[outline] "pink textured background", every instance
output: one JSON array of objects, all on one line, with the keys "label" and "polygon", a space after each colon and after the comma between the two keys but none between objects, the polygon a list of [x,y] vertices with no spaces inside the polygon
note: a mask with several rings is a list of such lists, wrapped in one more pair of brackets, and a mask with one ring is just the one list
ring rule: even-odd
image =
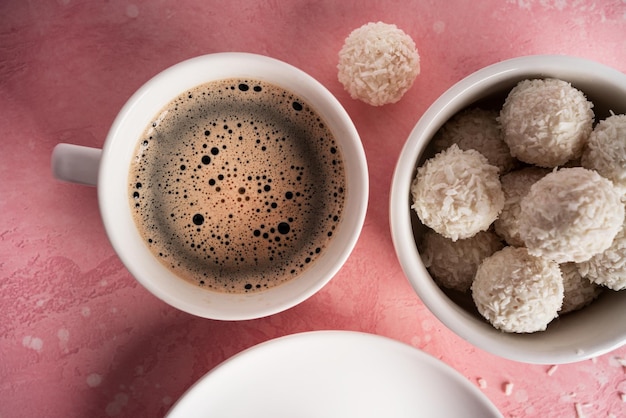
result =
[{"label": "pink textured background", "polygon": [[[487,384],[482,390],[506,416],[576,416],[576,406],[589,417],[625,416],[626,373],[620,359],[626,358],[626,347],[579,364],[563,365],[548,373],[550,366],[526,365],[500,359],[469,345],[440,324],[412,291],[394,255],[388,224],[388,198],[392,172],[404,140],[424,110],[452,84],[481,67],[514,56],[541,53],[568,54],[593,59],[626,72],[626,0],[484,0],[480,1],[392,0],[282,1],[124,0],[2,0],[0,10],[0,417],[160,417],[194,381],[225,359],[262,341],[305,330],[342,329],[376,333],[409,343],[447,362],[477,386],[481,380]],[[199,319],[167,307],[136,283],[119,261],[106,238],[98,212],[95,189],[57,182],[50,176],[49,159],[52,148],[58,141],[100,147],[114,116],[129,96],[147,79],[176,62],[197,55],[222,51],[245,51],[265,54],[288,62],[309,72],[337,95],[355,121],[368,156],[371,178],[371,201],[363,233],[350,260],[326,288],[300,306],[269,318],[233,323]],[[398,104],[375,108],[353,100],[344,92],[336,77],[337,53],[349,32],[369,20],[396,24],[415,39],[422,59],[422,72],[413,87]],[[512,394],[505,394],[506,383],[513,383]]]}]

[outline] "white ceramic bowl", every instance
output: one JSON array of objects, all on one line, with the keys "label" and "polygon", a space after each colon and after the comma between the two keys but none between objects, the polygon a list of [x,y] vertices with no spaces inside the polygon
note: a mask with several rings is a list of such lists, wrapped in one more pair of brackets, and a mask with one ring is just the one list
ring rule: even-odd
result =
[{"label": "white ceramic bowl", "polygon": [[515,58],[488,66],[470,75],[453,86],[432,104],[419,120],[404,145],[394,173],[390,200],[390,222],[394,246],[405,274],[422,301],[443,324],[468,342],[495,355],[522,362],[542,364],[570,363],[598,356],[626,344],[626,323],[623,319],[626,309],[626,292],[605,291],[595,302],[579,311],[555,319],[544,332],[528,334],[508,334],[495,329],[479,315],[468,295],[459,296],[439,288],[430,276],[421,259],[416,245],[424,229],[411,207],[410,185],[418,166],[433,153],[428,148],[431,138],[446,121],[460,110],[476,104],[501,106],[510,89],[523,79],[536,78],[557,78],[567,81],[585,93],[593,103],[597,122],[609,116],[609,112],[626,113],[626,75],[616,70],[589,60],[567,56],[540,55]]}]

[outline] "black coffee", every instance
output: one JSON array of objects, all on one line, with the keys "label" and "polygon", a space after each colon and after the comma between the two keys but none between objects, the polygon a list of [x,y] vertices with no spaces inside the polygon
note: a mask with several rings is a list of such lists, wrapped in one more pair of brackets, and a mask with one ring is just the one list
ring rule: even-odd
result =
[{"label": "black coffee", "polygon": [[341,152],[332,134],[318,114],[305,101],[280,87],[257,80],[229,79],[201,85],[181,95],[165,107],[146,130],[139,142],[129,176],[129,194],[136,224],[148,247],[163,263],[180,277],[216,291],[239,293],[258,291],[283,283],[295,277],[314,262],[324,251],[341,219],[346,195],[346,180]]}]

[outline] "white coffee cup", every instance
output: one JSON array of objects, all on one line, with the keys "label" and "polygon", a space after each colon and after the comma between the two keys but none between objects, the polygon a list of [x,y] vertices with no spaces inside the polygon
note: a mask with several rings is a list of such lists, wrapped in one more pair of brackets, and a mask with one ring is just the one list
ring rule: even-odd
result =
[{"label": "white coffee cup", "polygon": [[[193,58],[170,67],[148,81],[132,96],[120,111],[109,132],[102,150],[61,143],[53,150],[52,167],[54,176],[61,180],[85,184],[97,185],[100,211],[107,234],[116,252],[131,274],[149,291],[168,304],[183,311],[202,317],[223,320],[244,320],[268,316],[295,306],[320,290],[342,267],[357,242],[365,217],[368,199],[368,170],[364,151],[357,131],[348,114],[338,101],[323,85],[301,70],[281,61],[264,56],[246,53],[216,53]],[[260,292],[241,294],[220,293],[202,288],[178,277],[155,258],[144,242],[134,222],[128,198],[129,170],[134,153],[142,134],[160,110],[184,91],[208,82],[228,78],[249,78],[268,82],[292,92],[301,97],[320,114],[333,134],[342,151],[346,176],[346,199],[342,220],[323,254],[296,278],[285,283]]]}]

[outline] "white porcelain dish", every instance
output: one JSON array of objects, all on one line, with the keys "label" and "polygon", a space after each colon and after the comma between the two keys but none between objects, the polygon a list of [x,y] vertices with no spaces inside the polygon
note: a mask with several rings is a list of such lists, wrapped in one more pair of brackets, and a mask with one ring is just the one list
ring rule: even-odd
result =
[{"label": "white porcelain dish", "polygon": [[238,418],[244,417],[299,418],[317,417],[332,418],[357,417],[361,418],[376,417],[400,418],[405,417],[502,417],[500,413],[480,390],[448,365],[413,347],[381,336],[356,332],[336,331],[316,331],[287,336],[260,344],[229,359],[207,374],[191,387],[169,412],[167,418],[194,418],[205,417]]},{"label": "white porcelain dish", "polygon": [[593,102],[596,121],[606,118],[611,112],[626,113],[626,74],[596,62],[569,56],[539,55],[515,58],[488,66],[470,75],[453,86],[435,101],[421,117],[407,139],[395,168],[390,199],[390,221],[393,243],[404,272],[420,299],[440,321],[458,335],[477,347],[502,357],[522,362],[541,364],[572,363],[601,355],[626,344],[626,321],[621,320],[626,310],[626,291],[619,292],[607,291],[588,307],[552,321],[546,331],[529,334],[510,334],[499,331],[486,322],[476,311],[470,297],[457,295],[440,289],[430,276],[421,259],[416,245],[424,229],[411,208],[410,185],[418,167],[429,154],[428,144],[435,133],[447,120],[462,109],[477,105],[499,105],[510,91],[520,80],[532,78],[558,78],[569,82],[584,93]]}]

